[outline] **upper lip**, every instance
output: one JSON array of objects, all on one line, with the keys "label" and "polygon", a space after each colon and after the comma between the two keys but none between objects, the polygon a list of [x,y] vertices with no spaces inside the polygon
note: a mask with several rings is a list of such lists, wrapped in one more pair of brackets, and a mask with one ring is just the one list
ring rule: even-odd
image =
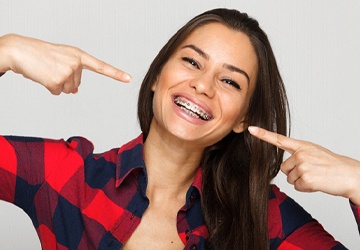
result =
[{"label": "upper lip", "polygon": [[210,108],[202,101],[198,99],[193,97],[193,96],[186,94],[182,93],[180,94],[174,94],[172,97],[173,101],[176,97],[179,97],[183,99],[189,100],[189,101],[197,106],[198,106],[199,109],[201,109],[207,113],[211,120],[213,117],[213,115]]}]

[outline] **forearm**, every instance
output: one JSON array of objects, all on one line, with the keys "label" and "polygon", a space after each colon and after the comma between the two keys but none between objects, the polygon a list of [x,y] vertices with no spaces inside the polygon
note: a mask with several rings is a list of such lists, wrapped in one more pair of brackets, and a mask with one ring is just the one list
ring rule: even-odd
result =
[{"label": "forearm", "polygon": [[41,84],[49,90],[52,94],[69,93],[76,93],[80,84],[82,69],[87,69],[95,72],[115,79],[121,81],[127,82],[131,80],[130,76],[124,72],[90,55],[76,47],[51,43],[28,37],[12,34],[0,37],[0,72],[4,72],[11,70],[25,77]]},{"label": "forearm", "polygon": [[349,157],[332,153],[333,157],[329,159],[329,167],[332,163],[335,166],[327,168],[330,174],[323,173],[327,180],[331,180],[329,183],[325,183],[324,187],[322,191],[329,194],[343,197],[349,199],[352,205],[360,209],[360,161]]},{"label": "forearm", "polygon": [[353,205],[360,209],[360,161],[346,157],[350,163],[349,162],[349,167],[351,170],[349,173],[348,183],[349,187],[350,192],[349,190],[348,197],[350,201],[351,201]]}]

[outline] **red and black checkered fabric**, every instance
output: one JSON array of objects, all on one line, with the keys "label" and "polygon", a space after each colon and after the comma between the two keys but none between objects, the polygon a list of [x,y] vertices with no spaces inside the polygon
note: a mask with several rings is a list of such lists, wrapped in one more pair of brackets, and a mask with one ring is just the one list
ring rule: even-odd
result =
[{"label": "red and black checkered fabric", "polygon": [[[85,138],[73,137],[66,141],[10,136],[0,137],[0,199],[13,203],[21,208],[30,216],[39,236],[43,249],[120,249],[139,225],[142,215],[150,203],[146,195],[147,178],[143,155],[142,135],[119,148],[113,149],[101,154],[93,154],[93,144]],[[270,249],[344,249],[342,245],[335,241],[309,214],[290,198],[280,191],[276,186],[272,186],[269,202],[268,223]],[[199,169],[191,186],[187,192],[186,203],[178,213],[177,220],[178,234],[187,249],[203,249],[208,233],[201,210],[201,169]],[[359,226],[360,209],[352,207]]]}]

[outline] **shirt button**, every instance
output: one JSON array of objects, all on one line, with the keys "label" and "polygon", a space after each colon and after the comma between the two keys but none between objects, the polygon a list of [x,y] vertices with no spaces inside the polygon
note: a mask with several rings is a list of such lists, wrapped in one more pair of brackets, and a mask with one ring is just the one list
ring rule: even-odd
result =
[{"label": "shirt button", "polygon": [[196,244],[194,244],[189,248],[192,250],[196,250],[197,248]]}]

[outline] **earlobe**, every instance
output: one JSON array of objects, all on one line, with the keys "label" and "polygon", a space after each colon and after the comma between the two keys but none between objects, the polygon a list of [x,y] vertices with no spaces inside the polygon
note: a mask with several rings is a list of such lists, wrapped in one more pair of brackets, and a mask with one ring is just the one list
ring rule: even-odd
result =
[{"label": "earlobe", "polygon": [[156,88],[157,82],[154,82],[151,86],[151,89],[154,93]]},{"label": "earlobe", "polygon": [[245,126],[245,121],[242,121],[240,122],[234,126],[233,131],[236,133],[241,133],[245,130],[246,124]]},{"label": "earlobe", "polygon": [[151,88],[152,91],[155,92],[158,82],[158,78],[160,77],[156,77],[155,81],[152,83]]}]

